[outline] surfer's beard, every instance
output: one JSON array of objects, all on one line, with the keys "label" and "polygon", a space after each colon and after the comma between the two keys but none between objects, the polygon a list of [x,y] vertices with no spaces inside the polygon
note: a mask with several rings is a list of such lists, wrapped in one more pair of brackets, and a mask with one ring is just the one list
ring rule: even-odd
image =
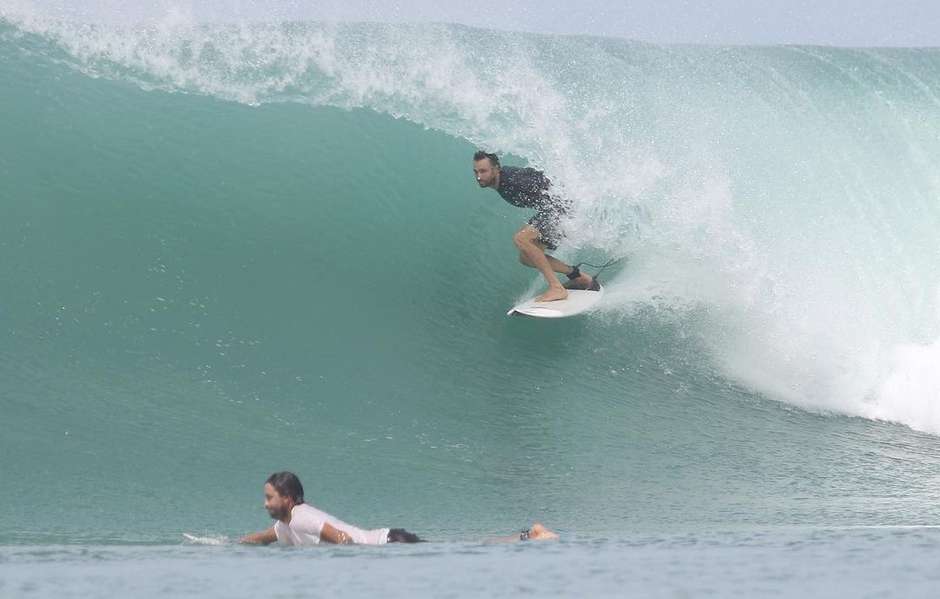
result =
[{"label": "surfer's beard", "polygon": [[283,507],[279,508],[269,508],[267,509],[269,516],[273,519],[279,520],[283,520],[287,516],[288,510]]}]

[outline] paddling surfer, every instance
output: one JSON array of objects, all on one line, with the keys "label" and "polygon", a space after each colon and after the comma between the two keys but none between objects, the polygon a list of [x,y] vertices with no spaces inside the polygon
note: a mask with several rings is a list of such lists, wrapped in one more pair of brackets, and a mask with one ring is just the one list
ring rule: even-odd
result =
[{"label": "paddling surfer", "polygon": [[[550,193],[551,184],[544,173],[533,168],[501,167],[498,156],[478,150],[473,157],[474,175],[480,187],[494,188],[504,200],[517,207],[536,209],[536,213],[512,238],[519,251],[519,259],[522,264],[536,269],[544,276],[549,289],[535,300],[541,302],[546,302],[567,299],[567,289],[596,289],[597,285],[591,276],[547,254],[545,250],[555,250],[562,237],[561,220],[569,208],[568,202]],[[569,281],[566,285],[562,285],[555,273],[566,275]]]},{"label": "paddling surfer", "polygon": [[247,535],[239,540],[242,544],[268,544],[276,542],[283,545],[314,545],[323,542],[338,544],[357,544],[380,545],[392,542],[417,543],[421,541],[417,536],[403,529],[382,528],[367,530],[356,527],[317,509],[304,501],[304,489],[299,479],[294,473],[284,471],[272,474],[264,484],[265,509],[275,521],[271,527],[261,532]]},{"label": "paddling surfer", "polygon": [[[389,543],[412,543],[423,542],[418,536],[403,529],[393,528],[384,528],[365,530],[342,521],[305,503],[303,487],[298,477],[290,472],[278,472],[271,475],[264,484],[265,507],[271,517],[275,519],[274,525],[263,531],[243,536],[238,542],[245,544],[315,545],[321,543],[383,545]],[[532,540],[554,540],[559,536],[536,522],[531,528],[510,536],[491,539],[492,542],[512,542]]]}]

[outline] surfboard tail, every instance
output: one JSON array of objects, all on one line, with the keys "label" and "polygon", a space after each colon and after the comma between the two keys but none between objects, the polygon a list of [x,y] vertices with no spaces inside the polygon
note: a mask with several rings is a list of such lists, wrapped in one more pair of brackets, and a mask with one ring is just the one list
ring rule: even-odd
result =
[{"label": "surfboard tail", "polygon": [[597,290],[569,290],[567,299],[549,302],[537,302],[533,297],[513,307],[507,312],[507,316],[521,315],[539,318],[563,318],[577,315],[585,312],[595,307],[603,296],[603,287],[597,282]]}]

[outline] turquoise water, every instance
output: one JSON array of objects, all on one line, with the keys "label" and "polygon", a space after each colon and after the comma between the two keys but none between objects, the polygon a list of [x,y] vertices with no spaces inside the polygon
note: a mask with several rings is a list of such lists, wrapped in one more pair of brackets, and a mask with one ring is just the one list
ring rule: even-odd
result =
[{"label": "turquoise water", "polygon": [[[9,498],[0,517],[0,593],[88,597],[121,587],[138,595],[225,594],[258,588],[268,572],[295,580],[282,593],[293,596],[325,572],[360,576],[359,593],[382,588],[447,596],[522,592],[521,572],[552,581],[552,593],[589,583],[589,595],[617,595],[625,585],[643,596],[861,593],[922,597],[935,570],[940,472],[938,346],[940,147],[940,51],[660,47],[609,39],[508,34],[450,26],[284,24],[213,26],[170,21],[138,30],[66,24],[0,8],[0,191],[3,300],[0,304],[0,477]],[[538,281],[516,261],[510,236],[527,217],[472,181],[470,158],[478,144],[545,169],[577,206],[563,256],[579,260],[627,259],[605,278],[609,289],[599,313],[552,323],[504,318],[505,310]],[[297,471],[313,504],[361,526],[404,526],[440,543],[390,551],[349,548],[292,552],[182,544],[183,531],[221,540],[267,526],[260,483],[280,468]],[[537,548],[478,546],[477,539],[518,529],[537,518],[563,534],[563,543]],[[462,583],[444,592],[440,572],[455,572]]]},{"label": "turquoise water", "polygon": [[276,597],[303,597],[338,594],[352,596],[516,597],[520,596],[587,597],[753,597],[757,596],[824,597],[930,597],[935,595],[938,537],[936,529],[913,530],[845,530],[756,532],[703,537],[635,538],[629,541],[563,542],[547,546],[491,546],[461,543],[379,549],[339,547],[295,550],[276,548],[198,547],[73,547],[69,546],[15,547],[2,549],[0,592],[15,596],[49,595],[71,597],[130,595],[184,597],[269,595]]}]

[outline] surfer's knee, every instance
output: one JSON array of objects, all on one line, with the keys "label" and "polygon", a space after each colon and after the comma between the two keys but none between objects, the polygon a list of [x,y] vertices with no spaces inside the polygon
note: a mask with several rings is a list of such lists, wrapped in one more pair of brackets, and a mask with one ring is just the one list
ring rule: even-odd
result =
[{"label": "surfer's knee", "polygon": [[513,237],[513,241],[516,247],[521,250],[531,246],[533,242],[537,239],[538,233],[530,228],[523,228],[515,233]]}]

